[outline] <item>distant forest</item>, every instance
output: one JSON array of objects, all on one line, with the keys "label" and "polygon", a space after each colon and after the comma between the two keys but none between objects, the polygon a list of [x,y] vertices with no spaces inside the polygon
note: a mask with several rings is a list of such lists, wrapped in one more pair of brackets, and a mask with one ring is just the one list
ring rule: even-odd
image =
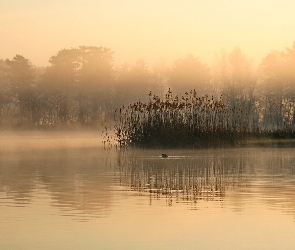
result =
[{"label": "distant forest", "polygon": [[238,48],[234,49],[230,53],[222,52],[216,54],[216,60],[210,67],[191,54],[176,60],[167,68],[164,62],[153,66],[148,66],[142,58],[133,65],[124,64],[118,67],[114,66],[114,53],[110,48],[87,46],[81,46],[77,48],[65,49],[59,51],[49,59],[50,66],[44,68],[35,66],[30,60],[21,55],[16,55],[13,59],[0,59],[0,128],[83,128],[87,127],[94,128],[111,120],[116,109],[141,100],[143,102],[148,101],[150,91],[155,94],[164,98],[167,91],[170,87],[173,96],[182,96],[186,92],[195,91],[198,96],[212,95],[218,98],[222,95],[225,105],[232,107],[236,105],[246,107],[251,113],[253,109],[258,116],[259,125],[268,128],[295,128],[295,41],[292,48],[287,48],[283,51],[272,51],[262,60],[258,68],[254,68],[250,59]]}]

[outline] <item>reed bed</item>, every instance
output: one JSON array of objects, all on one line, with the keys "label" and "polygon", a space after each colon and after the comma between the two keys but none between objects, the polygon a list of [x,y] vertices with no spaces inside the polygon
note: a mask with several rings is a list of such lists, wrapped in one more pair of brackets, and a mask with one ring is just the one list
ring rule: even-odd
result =
[{"label": "reed bed", "polygon": [[[260,146],[260,139],[267,139],[272,140],[274,145],[278,145],[275,140],[285,140],[289,146],[295,146],[295,110],[294,106],[290,101],[284,100],[280,102],[274,102],[270,105],[261,106],[261,102],[242,99],[238,99],[234,102],[230,101],[224,101],[223,96],[216,97],[207,95],[202,96],[198,96],[195,90],[186,93],[182,96],[173,96],[170,88],[164,98],[149,93],[147,102],[137,102],[121,108],[115,112],[115,123],[114,130],[116,145],[122,148],[131,147],[154,148],[191,148],[214,147],[223,147],[243,145],[247,145],[252,142],[258,141]],[[284,141],[279,142],[284,146]]]},{"label": "reed bed", "polygon": [[198,96],[195,90],[186,93],[182,96],[173,96],[170,88],[164,98],[154,95],[150,91],[148,102],[146,103],[139,101],[128,106],[120,108],[116,113],[115,118],[115,134],[119,147],[169,148],[205,147],[224,146],[230,146],[241,143],[248,135],[261,132],[258,126],[258,113],[246,104],[238,104],[233,107],[225,104],[222,96],[216,98],[208,95]]}]

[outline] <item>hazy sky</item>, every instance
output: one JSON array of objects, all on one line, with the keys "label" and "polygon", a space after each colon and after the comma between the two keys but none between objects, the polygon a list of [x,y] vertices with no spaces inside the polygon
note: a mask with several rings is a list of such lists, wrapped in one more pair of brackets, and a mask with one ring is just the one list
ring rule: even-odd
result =
[{"label": "hazy sky", "polygon": [[244,53],[258,62],[272,50],[282,50],[286,47],[291,47],[295,37],[295,0],[165,0],[46,0],[0,0],[0,32],[1,38],[0,59],[12,59],[15,54],[20,54],[31,60],[35,65],[44,66],[48,64],[49,57],[57,53],[60,49],[75,47],[81,45],[102,46],[110,48],[114,51],[115,63],[122,63],[126,61],[132,64],[139,58],[144,58],[150,65],[156,62],[162,57],[169,62],[190,53],[198,57],[204,62],[211,63],[214,58],[214,53],[224,49],[229,51],[238,45]]}]

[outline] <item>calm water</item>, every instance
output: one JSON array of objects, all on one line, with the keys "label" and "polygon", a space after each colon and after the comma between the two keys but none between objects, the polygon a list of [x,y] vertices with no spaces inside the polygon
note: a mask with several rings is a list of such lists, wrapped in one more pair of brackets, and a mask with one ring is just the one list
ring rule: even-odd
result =
[{"label": "calm water", "polygon": [[164,151],[170,156],[166,159],[161,158],[162,151],[154,150],[131,150],[127,152],[107,151],[100,148],[100,140],[96,134],[54,133],[40,134],[36,133],[26,134],[0,134],[0,249],[155,249],[295,249],[295,149],[271,148],[212,150],[174,150]]}]

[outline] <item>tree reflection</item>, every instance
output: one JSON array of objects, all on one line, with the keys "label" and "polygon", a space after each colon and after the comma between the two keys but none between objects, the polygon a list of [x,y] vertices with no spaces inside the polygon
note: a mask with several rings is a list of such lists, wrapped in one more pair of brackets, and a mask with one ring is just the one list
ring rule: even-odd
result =
[{"label": "tree reflection", "polygon": [[58,148],[60,149],[40,150],[25,150],[22,152],[18,151],[6,152],[6,154],[0,154],[0,195],[6,199],[8,204],[15,206],[26,206],[33,203],[48,201],[51,207],[58,208],[60,213],[67,216],[73,216],[73,218],[82,217],[86,219],[90,216],[105,216],[110,209],[112,203],[111,176],[108,172],[110,165],[110,158],[97,153],[97,149],[80,149]]},{"label": "tree reflection", "polygon": [[247,149],[182,150],[165,152],[170,156],[162,159],[161,152],[157,150],[97,151],[97,148],[74,149],[66,148],[56,148],[58,149],[30,150],[21,150],[0,152],[0,188],[1,202],[4,201],[7,206],[25,206],[46,201],[50,203],[45,205],[57,209],[59,215],[72,216],[73,219],[86,219],[105,216],[115,210],[112,203],[135,201],[120,199],[126,195],[139,195],[151,204],[159,201],[164,202],[168,206],[174,206],[180,203],[190,204],[198,209],[202,202],[217,201],[213,204],[238,211],[243,209],[254,202],[258,205],[265,204],[271,208],[277,208],[294,213],[295,209],[295,159],[293,149],[268,148]]}]

